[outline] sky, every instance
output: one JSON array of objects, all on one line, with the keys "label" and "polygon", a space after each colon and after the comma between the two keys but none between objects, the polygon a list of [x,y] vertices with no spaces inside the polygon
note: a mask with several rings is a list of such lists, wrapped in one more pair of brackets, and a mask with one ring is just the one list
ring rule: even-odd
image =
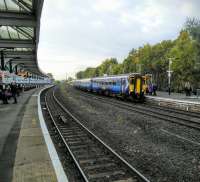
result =
[{"label": "sky", "polygon": [[195,17],[200,18],[200,13],[199,9],[200,5],[200,0],[115,0],[44,0],[43,12],[42,12],[40,32],[40,39],[38,51],[38,60],[40,68],[46,73],[51,72],[56,79],[60,80],[70,76],[74,77],[77,72],[88,67],[95,67],[102,63],[101,62],[107,58],[116,57],[120,63],[127,56],[129,51],[133,48],[137,48],[147,43],[154,44],[163,40],[175,39],[178,35],[185,22],[187,17]]}]

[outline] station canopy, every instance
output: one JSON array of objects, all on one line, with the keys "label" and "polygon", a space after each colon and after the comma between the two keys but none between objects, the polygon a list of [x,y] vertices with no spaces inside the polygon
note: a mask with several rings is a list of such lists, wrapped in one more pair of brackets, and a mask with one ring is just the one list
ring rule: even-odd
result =
[{"label": "station canopy", "polygon": [[13,60],[12,61],[13,64],[22,65],[23,69],[30,72],[41,76],[45,76],[39,68],[37,58],[37,51],[39,39],[40,21],[41,13],[43,5],[43,0],[0,0],[0,51],[4,51],[3,52],[5,59]]}]

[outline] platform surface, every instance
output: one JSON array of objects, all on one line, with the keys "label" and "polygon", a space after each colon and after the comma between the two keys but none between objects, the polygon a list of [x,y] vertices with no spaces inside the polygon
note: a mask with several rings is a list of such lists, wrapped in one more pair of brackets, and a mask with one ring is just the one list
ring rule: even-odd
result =
[{"label": "platform surface", "polygon": [[57,181],[57,180],[52,164],[44,139],[40,126],[38,115],[37,95],[40,89],[36,89],[24,93],[19,99],[19,104],[0,105],[0,157],[0,181],[3,182],[11,181],[18,182],[27,182],[35,181],[39,182],[50,181]]},{"label": "platform surface", "polygon": [[157,91],[157,96],[149,95],[147,97],[157,98],[161,97],[159,98],[165,98],[178,100],[191,102],[195,102],[200,103],[200,97],[195,96],[197,95],[186,96],[186,94],[182,93],[177,93],[171,92],[170,96],[168,93],[168,92]]},{"label": "platform surface", "polygon": [[0,177],[1,181],[11,181],[12,175],[12,170],[15,158],[15,154],[20,130],[21,122],[23,115],[26,103],[27,103],[30,96],[37,90],[32,90],[25,92],[18,98],[18,104],[13,104],[13,99],[9,100],[9,104],[2,104],[1,100],[0,102]]},{"label": "platform surface", "polygon": [[17,149],[14,168],[13,175],[13,181],[16,182],[34,181],[41,182],[53,182],[57,180],[52,164],[43,135],[41,129],[38,117],[38,112],[37,97],[38,91],[30,98],[30,100],[26,107],[23,118],[22,123],[19,139]]}]

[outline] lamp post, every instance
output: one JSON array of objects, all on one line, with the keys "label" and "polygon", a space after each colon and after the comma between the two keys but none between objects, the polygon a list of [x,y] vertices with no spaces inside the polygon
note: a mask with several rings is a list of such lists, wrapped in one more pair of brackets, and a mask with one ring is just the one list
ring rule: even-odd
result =
[{"label": "lamp post", "polygon": [[10,73],[13,73],[13,70],[15,68],[15,73],[16,75],[17,73],[17,64],[14,66],[14,68],[11,66],[13,66],[12,63],[12,61],[15,61],[15,59],[20,59],[20,57],[15,57],[9,60],[9,69]]},{"label": "lamp post", "polygon": [[8,50],[12,50],[15,48],[2,48],[1,50],[0,48],[0,53],[1,57],[0,55],[1,59],[1,70],[4,71],[5,71],[5,58],[4,51]]},{"label": "lamp post", "polygon": [[171,95],[171,75],[173,71],[171,69],[172,59],[174,58],[169,58],[169,65],[167,73],[168,73],[168,94]]}]

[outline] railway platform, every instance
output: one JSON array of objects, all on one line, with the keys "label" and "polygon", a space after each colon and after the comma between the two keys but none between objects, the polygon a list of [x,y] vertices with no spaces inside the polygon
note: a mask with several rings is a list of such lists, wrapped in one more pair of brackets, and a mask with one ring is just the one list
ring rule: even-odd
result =
[{"label": "railway platform", "polygon": [[186,96],[185,94],[181,93],[174,93],[172,92],[169,96],[168,92],[164,92],[158,91],[157,94],[157,96],[146,96],[147,100],[147,102],[152,103],[158,105],[170,107],[188,111],[200,112],[200,97],[194,96],[196,95]]},{"label": "railway platform", "polygon": [[58,161],[58,156],[52,154],[49,149],[49,145],[46,140],[46,135],[48,135],[48,132],[44,133],[41,123],[40,119],[41,117],[39,113],[38,104],[38,95],[41,89],[42,88],[38,88],[25,92],[19,99],[19,103],[17,104],[0,105],[0,181],[3,182],[11,181],[15,182],[30,181],[36,181],[40,182],[49,181],[57,181],[57,174],[55,170],[55,161]]}]

